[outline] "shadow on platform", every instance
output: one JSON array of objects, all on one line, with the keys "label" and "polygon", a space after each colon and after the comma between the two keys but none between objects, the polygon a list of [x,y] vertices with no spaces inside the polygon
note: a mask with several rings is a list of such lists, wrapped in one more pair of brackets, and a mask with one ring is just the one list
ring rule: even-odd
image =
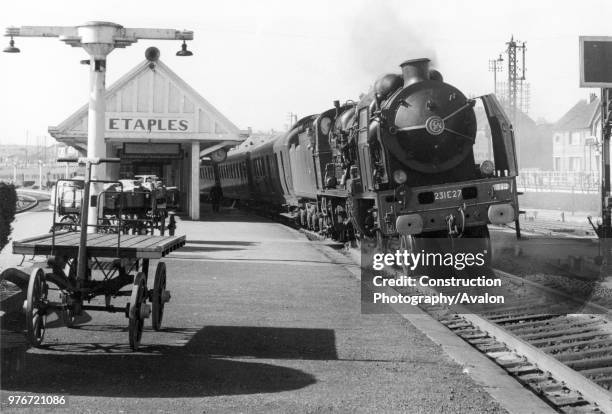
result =
[{"label": "shadow on platform", "polygon": [[127,344],[83,343],[57,343],[48,345],[41,351],[26,353],[26,370],[17,378],[2,378],[2,389],[6,391],[16,391],[66,395],[151,398],[196,397],[278,392],[299,389],[315,383],[317,379],[312,375],[296,369],[253,361],[238,361],[227,358],[307,359],[322,360],[337,359],[334,330],[312,329],[230,326],[206,326],[199,330],[174,328],[165,328],[158,335],[165,333],[179,333],[191,338],[185,345],[147,345],[146,340],[157,334],[149,331],[142,336],[144,343],[138,353],[131,353]]},{"label": "shadow on platform", "polygon": [[[200,209],[200,221],[221,222],[227,221],[228,222],[254,222],[269,223],[274,222],[271,218],[266,218],[264,214],[257,213],[246,209],[227,207],[221,207],[219,212],[213,212],[210,204],[206,203],[202,203]],[[186,216],[184,220],[188,221],[189,220]]]},{"label": "shadow on platform", "polygon": [[[180,248],[182,253],[187,252],[205,252],[228,251],[234,251],[245,250],[245,248],[235,247],[214,247],[194,246],[190,246],[186,245]],[[188,242],[191,243],[191,241]]]},{"label": "shadow on platform", "polygon": [[224,245],[247,246],[251,246],[259,244],[258,242],[240,241],[236,241],[230,240],[226,241],[212,240],[195,240],[189,239],[187,244],[194,244],[217,245]]}]

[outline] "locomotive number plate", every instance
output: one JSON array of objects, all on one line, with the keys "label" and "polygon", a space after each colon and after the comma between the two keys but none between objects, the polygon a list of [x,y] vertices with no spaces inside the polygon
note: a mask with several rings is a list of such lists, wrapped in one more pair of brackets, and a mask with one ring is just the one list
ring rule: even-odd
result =
[{"label": "locomotive number plate", "polygon": [[462,193],[461,189],[454,189],[456,190],[452,190],[440,191],[434,192],[434,199],[437,200],[462,199]]}]

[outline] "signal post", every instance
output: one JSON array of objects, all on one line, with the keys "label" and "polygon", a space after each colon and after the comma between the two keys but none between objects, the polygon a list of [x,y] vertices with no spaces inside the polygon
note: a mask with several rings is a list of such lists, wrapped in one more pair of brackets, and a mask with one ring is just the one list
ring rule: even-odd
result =
[{"label": "signal post", "polygon": [[579,40],[580,60],[580,87],[601,88],[601,152],[602,156],[601,163],[601,210],[602,222],[597,231],[600,241],[600,252],[602,252],[602,265],[600,269],[600,278],[609,279],[612,274],[612,213],[610,141],[612,129],[612,37],[594,36],[581,36]]}]

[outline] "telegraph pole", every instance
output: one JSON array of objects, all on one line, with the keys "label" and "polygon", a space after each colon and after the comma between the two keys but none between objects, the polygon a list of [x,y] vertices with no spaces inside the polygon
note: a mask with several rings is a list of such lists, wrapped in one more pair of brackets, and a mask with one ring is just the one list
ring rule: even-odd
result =
[{"label": "telegraph pole", "polygon": [[26,138],[25,155],[25,168],[29,167],[28,166],[28,148],[29,136],[29,132],[30,131],[26,130]]},{"label": "telegraph pole", "polygon": [[503,59],[501,53],[500,53],[498,58],[489,60],[489,72],[493,72],[494,88],[494,94],[498,95],[497,94],[497,72],[501,72],[503,68],[502,67]]},{"label": "telegraph pole", "polygon": [[[124,48],[142,39],[169,40],[183,40],[182,48],[176,56],[189,56],[193,54],[187,50],[185,41],[193,39],[193,31],[180,31],[172,29],[126,28],[118,24],[109,22],[93,21],[75,27],[63,26],[33,26],[11,27],[6,29],[5,36],[10,37],[9,47],[3,50],[7,53],[20,53],[20,49],[15,47],[13,37],[55,37],[73,47],[82,47],[91,59],[81,62],[89,65],[90,71],[88,126],[87,153],[87,158],[106,158],[106,145],[104,140],[105,128],[105,90],[106,56],[116,48]],[[82,201],[90,203],[87,224],[93,226],[97,224],[98,209],[95,203],[97,196],[102,190],[102,183],[92,183],[90,195],[92,199]],[[99,164],[91,166],[91,179],[109,180],[105,165]],[[90,226],[87,232],[95,232],[96,228]]]},{"label": "telegraph pole", "polygon": [[[508,64],[508,106],[510,113],[511,120],[516,132],[516,128],[518,123],[518,112],[517,110],[519,105],[518,96],[519,82],[522,86],[522,83],[525,79],[525,42],[519,42],[514,40],[513,35],[507,44]],[[520,165],[521,157],[521,147],[520,142],[521,140],[519,134],[515,134],[517,153],[517,160]],[[517,54],[517,50],[522,51],[522,69],[519,69]]]},{"label": "telegraph pole", "polygon": [[288,130],[292,130],[291,129],[296,122],[297,124],[297,114],[292,112],[288,112],[287,116],[288,120]]},{"label": "telegraph pole", "polygon": [[[517,119],[518,95],[519,83],[525,80],[525,57],[526,43],[524,42],[515,41],[512,36],[510,41],[505,44],[507,44],[508,64],[508,104],[511,114],[512,122],[515,123]],[[522,51],[522,56],[521,60],[523,68],[519,69],[517,54],[517,50]]]}]

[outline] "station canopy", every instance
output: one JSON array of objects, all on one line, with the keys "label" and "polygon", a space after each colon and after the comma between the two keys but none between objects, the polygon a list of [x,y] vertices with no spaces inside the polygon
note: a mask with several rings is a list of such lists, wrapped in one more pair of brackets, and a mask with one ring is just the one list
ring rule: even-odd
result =
[{"label": "station canopy", "polygon": [[[222,114],[160,60],[153,62],[145,60],[109,87],[106,92],[105,141],[116,149],[121,149],[124,143],[173,143],[192,144],[199,141],[201,158],[220,148],[227,149],[241,143],[248,135],[248,131],[240,130]],[[58,141],[86,153],[87,141],[88,105],[86,104],[56,127],[49,127],[49,133]]]}]

